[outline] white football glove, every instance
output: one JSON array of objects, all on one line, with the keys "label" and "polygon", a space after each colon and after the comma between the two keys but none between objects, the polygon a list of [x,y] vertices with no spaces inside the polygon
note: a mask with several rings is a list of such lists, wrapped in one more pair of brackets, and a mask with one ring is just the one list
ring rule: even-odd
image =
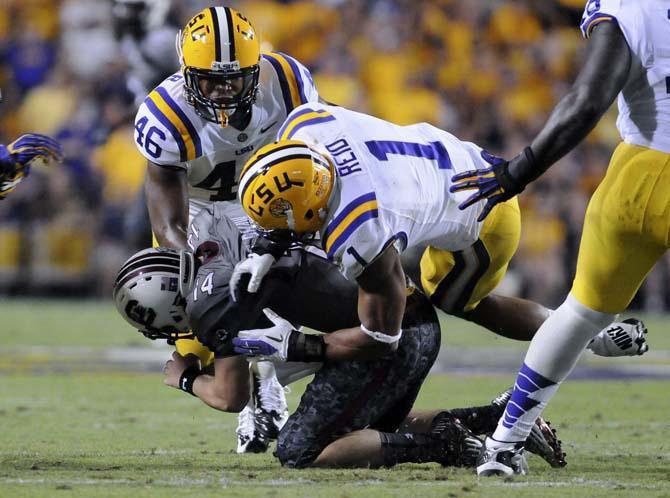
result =
[{"label": "white football glove", "polygon": [[630,318],[620,322],[614,322],[600,332],[587,346],[594,354],[607,357],[641,355],[648,351],[649,347],[646,341],[647,328],[642,321],[634,318]]},{"label": "white football glove", "polygon": [[263,279],[268,272],[275,261],[274,257],[269,253],[261,255],[251,253],[248,258],[237,263],[232,273],[229,284],[231,296],[233,301],[237,302],[239,297],[238,286],[243,275],[249,273],[250,277],[247,289],[248,293],[256,293],[258,290]]},{"label": "white football glove", "polygon": [[273,322],[274,326],[264,329],[241,330],[233,340],[234,352],[244,355],[264,359],[284,362],[287,361],[289,342],[291,335],[295,330],[292,324],[279,316],[269,308],[265,308],[263,311],[269,320]]}]

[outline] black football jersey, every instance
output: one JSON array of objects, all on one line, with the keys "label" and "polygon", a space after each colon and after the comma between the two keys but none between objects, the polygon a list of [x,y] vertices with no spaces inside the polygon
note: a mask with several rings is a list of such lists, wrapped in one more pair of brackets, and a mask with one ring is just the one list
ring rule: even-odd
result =
[{"label": "black football jersey", "polygon": [[[218,358],[232,354],[231,340],[239,330],[271,326],[262,313],[263,308],[268,307],[297,326],[301,325],[324,332],[328,332],[358,325],[357,304],[357,284],[345,279],[335,266],[310,247],[294,247],[275,263],[255,295],[242,291],[238,304],[231,299],[229,281],[236,263],[247,257],[256,235],[247,218],[234,219],[224,203],[216,203],[200,211],[189,227],[188,244],[202,263],[197,272],[191,292],[187,297],[187,311],[193,329],[200,341],[212,350]],[[246,290],[246,282],[240,287]]]}]

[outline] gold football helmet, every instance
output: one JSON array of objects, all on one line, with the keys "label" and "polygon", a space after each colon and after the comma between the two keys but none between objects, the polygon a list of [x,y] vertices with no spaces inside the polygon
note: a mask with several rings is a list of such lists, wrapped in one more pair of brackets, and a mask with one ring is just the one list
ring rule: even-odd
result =
[{"label": "gold football helmet", "polygon": [[303,142],[296,140],[285,140],[266,145],[247,161],[241,173],[238,194],[239,200],[249,217],[262,228],[267,230],[288,229],[299,236],[316,232],[324,223],[327,212],[327,204],[332,190],[334,179],[334,167],[329,159]]},{"label": "gold football helmet", "polygon": [[232,119],[232,124],[243,121],[249,114],[256,97],[259,81],[260,42],[252,25],[242,14],[228,7],[209,7],[197,13],[178,34],[176,44],[184,77],[186,99],[204,119],[226,126]]}]

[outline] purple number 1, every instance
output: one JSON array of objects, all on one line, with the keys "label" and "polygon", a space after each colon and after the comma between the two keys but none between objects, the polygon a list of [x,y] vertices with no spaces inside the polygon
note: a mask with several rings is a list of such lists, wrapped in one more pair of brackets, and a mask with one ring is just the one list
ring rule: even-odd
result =
[{"label": "purple number 1", "polygon": [[383,141],[366,141],[365,143],[371,154],[381,161],[387,161],[390,154],[424,158],[438,161],[437,162],[439,169],[451,169],[452,165],[450,157],[446,148],[442,142],[437,141],[424,144],[412,142],[390,141],[381,140]]}]

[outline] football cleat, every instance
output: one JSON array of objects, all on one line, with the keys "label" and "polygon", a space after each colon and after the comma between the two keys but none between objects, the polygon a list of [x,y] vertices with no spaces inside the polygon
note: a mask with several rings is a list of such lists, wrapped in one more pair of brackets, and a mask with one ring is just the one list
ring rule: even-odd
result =
[{"label": "football cleat", "polygon": [[481,449],[476,465],[477,475],[486,477],[491,476],[501,476],[524,475],[528,474],[528,467],[524,452],[524,442],[512,443],[502,443],[494,441],[488,437]]},{"label": "football cleat", "polygon": [[288,409],[286,400],[284,387],[280,384],[275,374],[263,379],[254,374],[254,395],[256,406],[254,414],[256,433],[261,437],[269,441],[277,439],[280,431],[288,418]]},{"label": "football cleat", "polygon": [[511,387],[497,395],[491,402],[490,404],[500,408],[500,416],[503,412],[508,402],[511,398],[513,390],[513,387]]},{"label": "football cleat", "polygon": [[262,453],[268,450],[269,440],[261,435],[256,429],[255,420],[255,411],[253,403],[251,402],[238,414],[238,426],[236,431],[238,444],[237,445],[237,454],[250,453]]},{"label": "football cleat", "polygon": [[[566,454],[562,448],[562,442],[556,438],[556,430],[552,428],[550,423],[541,417],[538,417],[525,443],[525,449],[529,452],[538,455],[553,467],[562,467],[568,464],[565,459]],[[503,415],[505,407],[512,395],[513,387],[501,393],[492,400],[490,403],[500,409],[498,418]]]},{"label": "football cleat", "polygon": [[449,412],[441,412],[435,416],[433,420],[430,433],[439,443],[439,456],[435,459],[444,466],[471,467],[475,467],[482,445],[482,441],[478,438],[461,423],[459,419],[455,417]]},{"label": "football cleat", "polygon": [[594,354],[607,357],[624,356],[632,356],[643,355],[648,351],[649,347],[646,341],[646,336],[648,332],[647,328],[641,320],[634,318],[630,318],[619,322],[614,322],[604,329],[596,336],[591,341],[587,346]]},{"label": "football cleat", "polygon": [[562,442],[557,439],[556,432],[551,426],[549,422],[544,420],[542,417],[538,417],[525,443],[526,450],[541,457],[551,466],[556,468],[568,465],[565,459],[566,454],[562,448]]}]

